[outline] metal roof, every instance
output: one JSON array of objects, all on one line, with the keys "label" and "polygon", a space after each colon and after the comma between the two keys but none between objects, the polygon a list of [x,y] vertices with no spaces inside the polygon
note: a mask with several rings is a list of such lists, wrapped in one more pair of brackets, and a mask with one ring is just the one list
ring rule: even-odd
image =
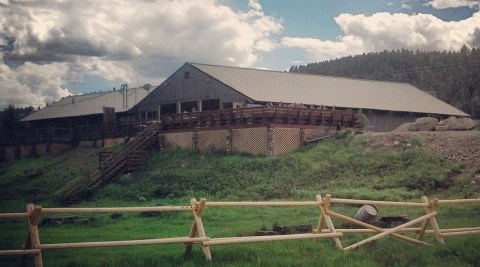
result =
[{"label": "metal roof", "polygon": [[354,79],[305,74],[233,67],[200,64],[192,63],[191,65],[211,76],[235,90],[257,101],[312,104],[328,106],[395,111],[462,116],[469,116],[469,115],[429,94],[407,83],[401,83]]},{"label": "metal roof", "polygon": [[124,106],[122,94],[121,90],[88,94],[69,96],[62,99],[48,106],[29,115],[20,121],[30,121],[66,117],[71,117],[98,114],[103,114],[103,107],[114,107],[116,113],[127,111],[131,109],[146,96],[148,95],[148,91],[142,88],[133,88],[128,90],[128,106]]}]

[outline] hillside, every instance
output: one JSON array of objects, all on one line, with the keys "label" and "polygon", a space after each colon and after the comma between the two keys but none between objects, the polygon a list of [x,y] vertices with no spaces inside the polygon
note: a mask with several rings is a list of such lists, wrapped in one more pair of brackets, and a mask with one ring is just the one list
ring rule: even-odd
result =
[{"label": "hillside", "polygon": [[[468,156],[469,160],[478,159],[477,138],[476,131],[470,132],[420,133],[409,133],[369,134],[365,136],[341,135],[291,154],[277,157],[253,157],[245,155],[230,155],[222,153],[200,154],[193,152],[171,150],[151,153],[149,166],[138,172],[125,175],[114,184],[108,186],[98,193],[96,199],[113,199],[125,201],[133,201],[141,197],[152,199],[179,197],[190,195],[207,195],[225,199],[241,199],[260,200],[313,197],[316,192],[327,190],[341,197],[350,197],[367,196],[373,199],[385,199],[398,200],[433,192],[447,192],[451,184],[445,183],[449,178],[470,171],[478,162],[470,162],[461,159]],[[4,201],[14,199],[26,201],[45,202],[52,205],[65,186],[90,170],[96,163],[98,150],[79,148],[68,152],[57,158],[33,158],[11,163],[0,169],[0,199]],[[452,140],[454,136],[462,140],[442,147],[443,139]],[[447,151],[439,148],[452,147]],[[395,146],[395,141],[399,142],[399,147]]]},{"label": "hillside", "polygon": [[[122,176],[117,182],[104,188],[92,198],[80,203],[79,207],[186,205],[192,197],[205,197],[209,200],[313,200],[316,193],[330,193],[336,197],[384,200],[419,200],[420,196],[448,198],[480,197],[480,183],[471,184],[480,174],[480,165],[463,159],[451,159],[440,151],[432,149],[443,140],[450,139],[462,150],[480,135],[479,131],[455,133],[456,138],[423,133],[354,135],[341,134],[288,155],[276,157],[254,157],[246,155],[233,155],[215,152],[204,154],[193,152],[172,150],[152,153],[147,167],[140,171]],[[329,240],[313,241],[289,241],[246,245],[214,246],[212,266],[309,266],[321,264],[327,266],[391,266],[393,262],[400,266],[440,266],[477,266],[480,262],[480,255],[477,249],[480,244],[478,236],[449,238],[446,246],[420,247],[389,238],[347,253],[336,250]],[[56,206],[56,200],[66,184],[71,182],[94,165],[96,150],[74,149],[56,158],[36,158],[23,160],[5,165],[0,172],[0,212],[24,211],[25,204],[33,202],[46,207]],[[89,224],[50,225],[44,217],[40,237],[44,243],[133,239],[187,235],[191,225],[191,214],[116,213],[101,215],[84,215]],[[198,246],[189,257],[182,256],[182,245],[161,245],[157,246],[68,250],[51,250],[44,253],[44,262],[49,266],[194,266],[207,265]],[[318,219],[318,207],[291,209],[271,208],[207,209],[204,216],[205,227],[212,237],[250,235],[257,230],[270,228],[276,224],[315,224]],[[441,209],[439,219],[442,227],[478,226],[480,213],[477,207],[446,207]],[[18,247],[25,240],[26,224],[23,220],[0,221],[0,249]],[[382,213],[418,215],[418,211],[403,209],[383,209]],[[1,266],[18,266],[18,257],[0,257]],[[357,208],[336,208],[347,214],[354,215]],[[348,235],[342,239],[349,244],[359,239]],[[428,240],[434,242],[431,235]]]},{"label": "hillside", "polygon": [[480,118],[480,48],[468,48],[464,46],[459,52],[438,51],[426,52],[422,51],[396,50],[379,52],[345,57],[333,60],[291,67],[289,72],[297,72],[333,76],[409,83],[425,91],[432,92],[440,99],[469,114],[474,118]]}]

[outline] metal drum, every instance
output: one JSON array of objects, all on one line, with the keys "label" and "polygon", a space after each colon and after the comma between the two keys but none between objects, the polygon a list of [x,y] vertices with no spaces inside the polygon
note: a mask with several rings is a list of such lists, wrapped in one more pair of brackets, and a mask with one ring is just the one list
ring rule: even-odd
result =
[{"label": "metal drum", "polygon": [[355,219],[363,222],[371,222],[375,221],[378,211],[376,207],[372,205],[363,205],[357,212],[355,216]]}]

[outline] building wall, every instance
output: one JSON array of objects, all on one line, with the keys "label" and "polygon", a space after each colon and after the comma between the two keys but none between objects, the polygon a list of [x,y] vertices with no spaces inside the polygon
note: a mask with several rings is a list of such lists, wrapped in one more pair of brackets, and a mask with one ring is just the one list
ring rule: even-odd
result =
[{"label": "building wall", "polygon": [[257,155],[268,155],[270,151],[269,152],[268,135],[268,127],[259,127],[257,128],[252,128],[236,129],[232,130],[232,151],[236,153],[243,153]]},{"label": "building wall", "polygon": [[[214,99],[220,99],[220,105],[225,102],[239,102],[244,103],[245,99],[251,101],[248,97],[232,89],[219,81],[204,73],[189,64],[185,64],[174,73],[166,80],[139,103],[138,108],[139,112],[158,111],[159,105],[170,104],[180,102],[194,101]],[[184,77],[186,72],[188,72],[188,78]]]},{"label": "building wall", "polygon": [[298,128],[273,128],[272,152],[273,155],[280,155],[289,153],[299,148],[302,144],[301,135],[303,130]]},{"label": "building wall", "polygon": [[181,132],[179,133],[169,133],[164,135],[164,146],[168,148],[181,149],[192,149],[193,143],[193,132]]},{"label": "building wall", "polygon": [[[432,116],[428,114],[410,113],[402,112],[377,111],[373,111],[366,112],[366,116],[368,120],[368,126],[367,126],[370,131],[377,132],[388,132],[393,130],[405,123],[415,122],[416,119],[421,117]],[[436,117],[442,118],[438,114]]]},{"label": "building wall", "polygon": [[229,146],[228,142],[229,134],[229,130],[223,130],[201,131],[197,132],[198,138],[197,145],[197,149],[201,151],[220,151],[225,150]]},{"label": "building wall", "polygon": [[191,149],[204,152],[213,150],[256,155],[280,155],[289,153],[301,147],[307,132],[311,135],[317,135],[325,132],[325,129],[310,129],[294,128],[272,127],[248,127],[244,128],[235,128],[216,130],[210,130],[169,133],[163,134],[161,140],[163,140],[160,145],[162,148],[173,149]]},{"label": "building wall", "polygon": [[9,146],[5,147],[5,160],[10,161],[18,159],[22,159],[34,156],[39,156],[50,155],[54,156],[58,155],[67,150],[71,148],[71,144],[64,144],[54,143],[49,145],[45,144],[26,145],[14,146]]}]

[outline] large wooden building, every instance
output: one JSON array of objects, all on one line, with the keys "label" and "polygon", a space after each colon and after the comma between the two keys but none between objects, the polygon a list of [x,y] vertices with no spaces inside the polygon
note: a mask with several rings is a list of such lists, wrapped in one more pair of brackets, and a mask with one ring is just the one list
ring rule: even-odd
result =
[{"label": "large wooden building", "polygon": [[157,118],[161,115],[189,112],[270,105],[275,106],[291,105],[315,108],[343,110],[348,109],[356,111],[361,110],[368,118],[369,127],[374,131],[389,131],[406,122],[411,122],[420,117],[431,116],[441,118],[452,116],[465,117],[469,115],[425,92],[409,84],[333,77],[233,67],[189,63],[185,63],[138,104],[137,109],[142,118]]},{"label": "large wooden building", "polygon": [[6,158],[24,157],[33,154],[44,154],[53,143],[66,148],[84,142],[107,147],[121,142],[129,136],[133,136],[143,129],[148,121],[159,122],[159,143],[161,147],[173,147],[203,151],[212,149],[260,155],[276,155],[288,153],[300,147],[303,143],[318,139],[341,127],[357,126],[360,110],[368,119],[362,123],[373,131],[389,131],[404,123],[426,116],[445,118],[450,116],[465,117],[469,115],[425,92],[408,84],[322,76],[254,69],[201,64],[185,63],[159,86],[149,91],[142,88],[67,97],[22,119],[25,127],[5,150]]}]

